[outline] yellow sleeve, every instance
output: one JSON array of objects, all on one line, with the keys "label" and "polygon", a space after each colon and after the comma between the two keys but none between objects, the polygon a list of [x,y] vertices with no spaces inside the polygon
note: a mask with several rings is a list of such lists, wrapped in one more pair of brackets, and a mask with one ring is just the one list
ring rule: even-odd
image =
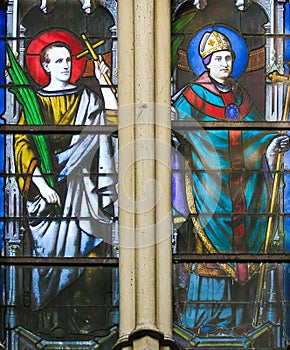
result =
[{"label": "yellow sleeve", "polygon": [[[16,170],[18,181],[19,188],[23,195],[27,196],[31,183],[31,178],[35,168],[38,164],[37,157],[32,145],[32,141],[29,135],[21,134],[16,134],[14,137],[14,154],[15,158]],[[25,123],[24,113],[21,114],[18,124],[23,126]]]}]

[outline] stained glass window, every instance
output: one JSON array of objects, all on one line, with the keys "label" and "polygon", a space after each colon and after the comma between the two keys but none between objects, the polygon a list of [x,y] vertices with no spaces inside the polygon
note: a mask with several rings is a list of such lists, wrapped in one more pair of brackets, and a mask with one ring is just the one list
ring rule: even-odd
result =
[{"label": "stained glass window", "polygon": [[[118,170],[117,107],[118,86],[117,71],[118,27],[117,0],[12,0],[1,2],[0,7],[0,141],[0,287],[0,342],[8,349],[64,348],[111,349],[118,339],[119,308],[117,174]],[[290,342],[289,209],[289,54],[290,6],[287,0],[173,0],[171,4],[171,73],[172,173],[173,329],[174,338],[180,349],[286,349]]]},{"label": "stained glass window", "polygon": [[5,265],[1,267],[1,340],[8,349],[59,348],[63,346],[70,348],[111,348],[118,338],[118,281],[117,258],[118,254],[117,201],[117,1],[43,1],[9,1],[1,6],[1,173],[1,254]]},{"label": "stained glass window", "polygon": [[173,238],[176,261],[174,268],[174,334],[182,349],[202,348],[227,349],[239,348],[272,349],[284,349],[289,341],[289,266],[286,262],[289,251],[288,200],[289,137],[288,132],[289,104],[288,50],[289,4],[285,2],[200,0],[196,1],[174,1],[172,7],[172,110],[173,128],[172,195],[174,222]]}]

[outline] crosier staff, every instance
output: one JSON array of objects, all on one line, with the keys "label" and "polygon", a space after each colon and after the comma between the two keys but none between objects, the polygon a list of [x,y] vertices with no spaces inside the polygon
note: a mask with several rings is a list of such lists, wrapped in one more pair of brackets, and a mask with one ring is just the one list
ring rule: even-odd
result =
[{"label": "crosier staff", "polygon": [[[274,175],[269,212],[269,216],[268,220],[263,253],[266,254],[268,253],[271,238],[274,224],[274,212],[278,195],[279,190],[279,186],[281,179],[281,175],[280,171],[282,163],[282,154],[280,151],[277,156],[277,160]],[[260,313],[263,303],[262,293],[265,280],[266,263],[262,263],[261,268],[258,284],[256,296],[255,307],[252,325],[254,326],[258,326]],[[282,82],[287,84],[286,96],[282,119],[281,122],[286,122],[288,118],[290,103],[290,76],[285,76],[279,75],[276,71],[269,75],[269,77],[273,83]],[[287,134],[284,130],[281,134]]]}]

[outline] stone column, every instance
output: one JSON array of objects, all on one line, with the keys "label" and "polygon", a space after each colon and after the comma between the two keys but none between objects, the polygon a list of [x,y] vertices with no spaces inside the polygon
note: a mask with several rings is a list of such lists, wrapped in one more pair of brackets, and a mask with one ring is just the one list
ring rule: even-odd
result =
[{"label": "stone column", "polygon": [[177,347],[172,339],[172,282],[171,229],[171,140],[170,117],[170,0],[120,0],[118,4],[118,42],[119,54],[118,59],[119,137],[119,215],[120,263],[119,267],[120,285],[120,338],[114,349],[136,350],[134,349],[166,350]]},{"label": "stone column", "polygon": [[119,207],[119,282],[120,304],[120,318],[119,339],[120,349],[132,349],[131,346],[126,346],[127,341],[129,345],[129,335],[135,327],[135,264],[135,251],[134,247],[135,243],[134,231],[135,223],[134,211],[135,183],[135,173],[134,164],[135,160],[134,145],[134,100],[135,102],[134,83],[135,76],[134,71],[134,0],[123,0],[118,3],[118,87],[118,119],[119,163],[118,167],[119,171],[119,189],[118,193]]},{"label": "stone column", "polygon": [[171,209],[171,131],[170,108],[170,84],[171,66],[170,43],[171,36],[170,5],[170,1],[164,0],[155,0],[155,17],[157,25],[155,29],[155,94],[156,138],[156,156],[157,160],[156,165],[156,177],[160,188],[157,200],[156,211],[156,255],[157,291],[157,326],[164,336],[164,337],[170,339],[172,336],[172,242],[171,230],[172,224]]}]

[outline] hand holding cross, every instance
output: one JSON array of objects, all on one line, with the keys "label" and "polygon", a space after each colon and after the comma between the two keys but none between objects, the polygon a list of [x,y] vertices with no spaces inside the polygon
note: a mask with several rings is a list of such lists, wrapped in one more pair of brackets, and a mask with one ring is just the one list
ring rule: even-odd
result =
[{"label": "hand holding cross", "polygon": [[[76,58],[78,59],[84,56],[89,53],[97,63],[99,67],[101,64],[101,62],[96,53],[94,50],[97,47],[101,45],[106,41],[104,40],[102,40],[93,45],[90,43],[86,35],[83,33],[81,36],[87,48],[87,49],[77,55]],[[116,90],[107,73],[104,73],[103,75],[108,85],[114,94],[116,93]]]}]

